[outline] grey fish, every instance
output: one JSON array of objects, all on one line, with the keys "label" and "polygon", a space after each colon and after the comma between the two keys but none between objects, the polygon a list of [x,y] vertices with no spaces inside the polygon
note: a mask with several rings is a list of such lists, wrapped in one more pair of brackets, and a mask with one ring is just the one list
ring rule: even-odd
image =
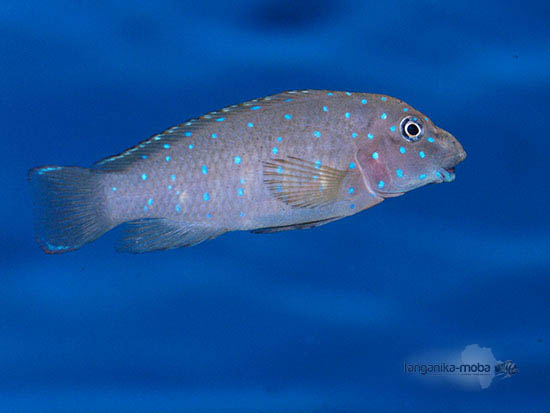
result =
[{"label": "grey fish", "polygon": [[33,191],[37,239],[46,253],[61,253],[75,250],[121,224],[125,224],[124,235],[117,245],[117,250],[136,253],[194,245],[230,231],[241,230],[264,233],[314,227],[358,213],[383,201],[430,183],[451,182],[454,178],[454,166],[467,157],[463,147],[451,134],[433,124],[429,118],[399,99],[377,94],[308,90],[286,92],[222,109],[173,127],[122,153],[100,161],[90,168],[47,166],[31,169],[29,178]]}]

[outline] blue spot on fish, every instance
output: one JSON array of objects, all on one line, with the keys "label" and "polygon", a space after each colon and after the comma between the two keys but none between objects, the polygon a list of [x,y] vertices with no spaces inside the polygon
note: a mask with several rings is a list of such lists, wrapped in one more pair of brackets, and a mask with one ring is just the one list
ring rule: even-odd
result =
[{"label": "blue spot on fish", "polygon": [[316,169],[320,169],[322,165],[322,162],[319,160],[318,159],[315,163],[315,167]]},{"label": "blue spot on fish", "polygon": [[368,135],[367,135],[369,139],[372,139],[370,140],[374,139],[374,135],[372,133],[368,133]]},{"label": "blue spot on fish", "polygon": [[397,176],[401,178],[401,176],[402,178],[404,174],[402,169],[397,169],[396,172]]},{"label": "blue spot on fish", "polygon": [[115,193],[117,191],[117,187],[113,187],[112,189]]},{"label": "blue spot on fish", "polygon": [[176,210],[177,212],[181,212],[182,209],[180,204],[177,204],[176,206]]},{"label": "blue spot on fish", "polygon": [[396,126],[394,125],[395,126],[391,126],[390,130],[393,132],[396,131]]},{"label": "blue spot on fish", "polygon": [[429,137],[427,138],[428,142],[432,143],[436,141],[435,140],[433,137]]},{"label": "blue spot on fish", "polygon": [[378,152],[374,152],[372,155],[372,158],[376,160],[377,158],[378,160],[379,156]]},{"label": "blue spot on fish", "polygon": [[154,201],[152,198],[148,200],[148,203],[151,207],[153,205]]},{"label": "blue spot on fish", "polygon": [[221,118],[217,118],[216,121],[221,122],[225,121],[226,118],[224,117],[219,117]]},{"label": "blue spot on fish", "polygon": [[352,203],[350,206],[350,209],[354,209],[355,208],[355,204]]},{"label": "blue spot on fish", "polygon": [[324,112],[328,112],[328,107],[327,106],[323,106],[323,110]]},{"label": "blue spot on fish", "polygon": [[426,153],[425,155],[424,151],[421,151],[420,150],[419,155],[421,158],[425,158],[426,157]]},{"label": "blue spot on fish", "polygon": [[322,137],[321,136],[321,132],[317,131],[314,131],[314,136],[318,138]]},{"label": "blue spot on fish", "polygon": [[171,158],[172,157],[168,156],[166,158],[166,162],[170,162]]},{"label": "blue spot on fish", "polygon": [[255,111],[256,110],[262,109],[261,108],[261,106],[255,106],[250,109]]},{"label": "blue spot on fish", "polygon": [[329,91],[328,96],[333,96],[333,94],[334,93],[330,92]]},{"label": "blue spot on fish", "polygon": [[146,155],[142,155],[142,159],[147,159],[148,156]]},{"label": "blue spot on fish", "polygon": [[192,136],[192,132],[188,131],[186,133],[185,131],[185,136],[188,137]]},{"label": "blue spot on fish", "polygon": [[285,114],[285,118],[289,120],[292,119],[292,115],[290,114]]},{"label": "blue spot on fish", "polygon": [[235,164],[239,165],[240,163],[241,165],[242,160],[243,159],[239,156],[235,156],[234,160]]},{"label": "blue spot on fish", "polygon": [[245,183],[245,179],[243,177],[241,180],[240,178],[240,183],[243,184]]},{"label": "blue spot on fish", "polygon": [[407,153],[406,152],[406,148],[402,146],[400,148],[400,152],[403,154]]},{"label": "blue spot on fish", "polygon": [[209,201],[210,199],[210,194],[207,192],[205,192],[203,196],[203,198],[205,201]]},{"label": "blue spot on fish", "polygon": [[142,180],[147,180],[148,176],[146,174],[142,174]]},{"label": "blue spot on fish", "polygon": [[345,117],[349,119],[351,116],[352,115],[348,112],[346,112],[345,115]]},{"label": "blue spot on fish", "polygon": [[175,181],[176,180],[176,176],[177,175],[173,174],[171,176],[172,181]]},{"label": "blue spot on fish", "polygon": [[385,184],[385,182],[381,180],[380,180],[378,184],[379,189],[380,188],[384,188]]},{"label": "blue spot on fish", "polygon": [[354,187],[350,187],[349,189],[349,193],[352,194],[353,194],[355,190]]},{"label": "blue spot on fish", "polygon": [[57,170],[62,169],[59,167],[45,167],[47,168],[43,168],[38,171],[38,174],[42,175],[44,172],[48,172]]},{"label": "blue spot on fish", "polygon": [[385,96],[380,99],[383,101],[387,101],[387,96],[386,98]]},{"label": "blue spot on fish", "polygon": [[403,110],[404,112],[408,112],[409,109],[408,108],[404,108]]},{"label": "blue spot on fish", "polygon": [[218,134],[214,133],[211,135],[213,139],[217,139],[218,138]]},{"label": "blue spot on fish", "polygon": [[278,147],[274,147],[272,151],[273,151],[273,154],[277,154],[279,151]]},{"label": "blue spot on fish", "polygon": [[282,142],[283,138],[282,137],[278,137],[277,140],[278,142]]},{"label": "blue spot on fish", "polygon": [[254,127],[254,124],[251,122],[249,122],[248,125],[248,127]]},{"label": "blue spot on fish", "polygon": [[244,194],[244,189],[242,188],[238,188],[238,194],[239,196],[243,196]]},{"label": "blue spot on fish", "polygon": [[358,134],[354,132],[353,134],[352,132],[352,138],[356,139],[358,135]]},{"label": "blue spot on fish", "polygon": [[189,149],[193,149],[194,147],[193,143],[192,145],[191,143],[189,146]]},{"label": "blue spot on fish", "polygon": [[387,115],[388,114],[384,113],[381,115],[381,119],[385,120],[386,118],[387,120]]},{"label": "blue spot on fish", "polygon": [[420,180],[422,180],[426,179],[427,175],[425,174],[421,174],[419,177]]},{"label": "blue spot on fish", "polygon": [[203,175],[204,173],[205,175],[208,174],[208,169],[207,165],[203,165],[202,168]]},{"label": "blue spot on fish", "polygon": [[368,100],[366,99],[362,99],[361,103],[363,104],[367,104],[368,102]]},{"label": "blue spot on fish", "polygon": [[350,169],[354,169],[356,168],[356,164],[354,162],[350,162],[349,167]]}]

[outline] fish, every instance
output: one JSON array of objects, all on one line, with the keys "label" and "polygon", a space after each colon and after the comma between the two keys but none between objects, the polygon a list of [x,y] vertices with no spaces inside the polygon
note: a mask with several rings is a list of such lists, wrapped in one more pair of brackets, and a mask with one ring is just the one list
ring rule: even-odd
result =
[{"label": "fish", "polygon": [[253,233],[268,233],[317,227],[361,212],[391,198],[431,183],[452,182],[455,178],[455,166],[466,158],[466,152],[458,140],[448,132],[438,127],[426,116],[402,100],[381,94],[323,90],[294,90],[260,98],[212,112],[172,127],[117,155],[108,157],[87,168],[71,166],[42,166],[29,170],[29,180],[33,196],[34,221],[37,241],[46,253],[55,254],[76,250],[116,227],[123,225],[122,235],[116,243],[117,251],[137,253],[191,246],[232,231],[249,231]]}]

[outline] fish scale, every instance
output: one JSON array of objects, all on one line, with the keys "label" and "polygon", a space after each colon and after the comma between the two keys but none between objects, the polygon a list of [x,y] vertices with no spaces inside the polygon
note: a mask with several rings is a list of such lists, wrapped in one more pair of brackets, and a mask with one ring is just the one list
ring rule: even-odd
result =
[{"label": "fish scale", "polygon": [[[126,224],[126,231],[118,246],[120,251],[141,252],[193,245],[232,230],[249,230],[255,232],[270,232],[312,227],[354,214],[427,183],[449,181],[455,178],[450,168],[465,158],[465,151],[453,136],[432,124],[424,115],[398,99],[376,94],[307,90],[286,92],[222,109],[170,128],[120,154],[105,159],[88,168],[46,167],[35,168],[30,173],[30,181],[35,193],[35,219],[39,242],[47,253],[73,251],[117,225]],[[427,138],[416,141],[409,140],[403,129],[403,121],[415,122]]]}]

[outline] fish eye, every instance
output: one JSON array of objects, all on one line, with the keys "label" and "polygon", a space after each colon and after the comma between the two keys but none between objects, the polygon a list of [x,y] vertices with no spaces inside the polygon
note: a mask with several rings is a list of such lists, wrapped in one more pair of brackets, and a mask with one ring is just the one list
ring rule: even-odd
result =
[{"label": "fish eye", "polygon": [[407,141],[414,142],[418,141],[422,137],[423,131],[421,125],[409,117],[405,117],[401,122],[401,134]]}]

